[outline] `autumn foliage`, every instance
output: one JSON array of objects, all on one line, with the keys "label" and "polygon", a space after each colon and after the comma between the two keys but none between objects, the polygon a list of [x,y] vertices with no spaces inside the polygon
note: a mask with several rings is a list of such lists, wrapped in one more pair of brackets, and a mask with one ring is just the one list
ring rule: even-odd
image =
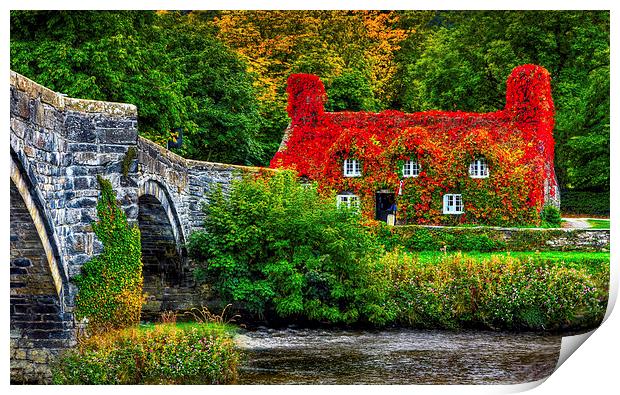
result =
[{"label": "autumn foliage", "polygon": [[[318,77],[306,74],[291,75],[288,80],[290,128],[286,145],[271,161],[271,167],[294,169],[302,176],[318,181],[324,194],[347,191],[360,195],[362,211],[367,218],[374,218],[376,190],[386,189],[397,192],[402,181],[402,195],[397,196],[398,220],[407,223],[433,224],[474,223],[500,225],[536,224],[546,199],[554,197],[556,186],[553,164],[553,141],[554,109],[551,93],[549,73],[542,66],[524,65],[514,69],[507,81],[506,107],[502,110],[489,113],[430,111],[408,114],[392,110],[379,113],[359,112],[324,112],[325,91]],[[443,196],[448,193],[462,194],[465,213],[458,215],[443,215]],[[481,157],[485,157],[489,168],[489,178],[471,178],[468,172],[470,162]],[[362,177],[343,177],[343,163],[346,158],[362,161]],[[422,167],[418,177],[403,178],[402,167],[405,160],[416,160]]]}]

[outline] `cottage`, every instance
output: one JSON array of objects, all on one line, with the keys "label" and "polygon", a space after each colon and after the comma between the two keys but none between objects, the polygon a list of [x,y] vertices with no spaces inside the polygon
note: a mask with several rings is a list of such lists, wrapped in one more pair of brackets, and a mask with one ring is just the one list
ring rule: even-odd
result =
[{"label": "cottage", "polygon": [[430,111],[407,114],[392,109],[378,113],[360,112],[324,112],[326,94],[323,84],[317,76],[305,74],[291,75],[288,80],[288,111],[291,121],[279,150],[271,161],[271,167],[294,169],[302,176],[318,182],[320,190],[336,195],[337,204],[359,207],[366,218],[384,220],[396,209],[397,223],[438,224],[475,223],[493,225],[513,225],[538,224],[540,211],[546,203],[559,206],[559,194],[553,165],[554,151],[553,129],[554,125],[554,107],[552,99],[549,73],[542,66],[524,65],[514,69],[508,78],[505,109],[489,113]]}]

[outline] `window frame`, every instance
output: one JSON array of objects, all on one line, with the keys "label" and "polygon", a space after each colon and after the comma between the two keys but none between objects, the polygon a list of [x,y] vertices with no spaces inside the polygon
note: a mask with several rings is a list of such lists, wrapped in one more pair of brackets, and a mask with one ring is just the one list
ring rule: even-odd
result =
[{"label": "window frame", "polygon": [[[336,196],[337,202],[337,208],[341,209],[344,204],[349,209],[353,208],[355,209],[359,209],[360,205],[360,200],[359,195],[351,194],[339,194]],[[351,206],[353,205],[354,207]]]},{"label": "window frame", "polygon": [[[419,161],[411,159],[407,160],[403,163],[402,172],[403,178],[413,178],[418,177],[421,171],[421,167],[419,163]],[[416,172],[414,175],[414,168]]]},{"label": "window frame", "polygon": [[488,163],[485,157],[479,157],[470,162],[469,169],[468,173],[470,178],[475,178],[480,179],[489,177],[489,168]]},{"label": "window frame", "polygon": [[[443,194],[443,214],[464,214],[464,202],[461,194]],[[452,199],[452,204],[449,203]],[[460,212],[458,209],[460,206]]]},{"label": "window frame", "polygon": [[[344,177],[361,177],[362,175],[361,168],[361,164],[359,160],[351,158],[348,158],[344,160],[343,165],[343,173]],[[350,172],[349,170],[349,164],[351,168]]]}]

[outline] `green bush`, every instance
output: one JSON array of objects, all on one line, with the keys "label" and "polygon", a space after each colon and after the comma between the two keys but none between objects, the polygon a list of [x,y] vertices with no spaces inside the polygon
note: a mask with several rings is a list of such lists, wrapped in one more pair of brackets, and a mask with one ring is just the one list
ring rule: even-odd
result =
[{"label": "green bush", "polygon": [[374,237],[360,222],[360,215],[354,210],[336,208],[335,199],[324,199],[319,196],[315,186],[301,186],[293,172],[280,172],[259,177],[249,176],[234,182],[228,194],[224,195],[221,190],[214,191],[209,197],[210,204],[205,207],[206,218],[204,230],[191,235],[188,247],[189,254],[197,264],[196,276],[198,280],[210,284],[221,300],[232,302],[260,316],[299,318],[329,323],[364,321],[382,323],[389,319],[389,312],[384,307],[383,293],[371,276],[383,250]]},{"label": "green bush", "polygon": [[221,325],[203,324],[179,327],[174,324],[164,324],[148,328],[134,328],[112,331],[96,335],[80,343],[77,348],[64,352],[52,367],[54,384],[218,384],[234,382],[237,377],[237,366],[240,358],[232,340]]},{"label": "green bush", "polygon": [[610,213],[610,195],[609,191],[603,192],[579,191],[566,190],[561,192],[561,205],[563,213],[585,215],[599,215],[608,216]]},{"label": "green bush", "polygon": [[116,195],[109,181],[99,177],[101,195],[97,205],[98,220],[92,226],[97,237],[104,247],[101,254],[92,258],[83,265],[81,274],[74,279],[78,289],[75,314],[77,319],[87,318],[89,329],[95,332],[115,328],[121,328],[139,323],[143,299],[142,290],[143,281],[142,272],[140,231],[136,225],[130,226],[123,211],[116,200]]},{"label": "green bush", "polygon": [[414,327],[445,328],[478,327],[497,329],[555,330],[592,328],[601,322],[607,305],[609,273],[609,265],[602,265],[598,272],[591,274],[583,267],[572,267],[558,262],[532,257],[518,259],[508,256],[492,256],[488,258],[465,257],[459,254],[446,256],[433,262],[424,261],[415,256],[396,250],[383,257],[384,275],[392,285],[390,299],[395,301],[400,322]]},{"label": "green bush", "polygon": [[561,223],[561,217],[560,210],[556,207],[552,205],[545,205],[542,210],[540,214],[543,226],[548,227],[560,227]]}]

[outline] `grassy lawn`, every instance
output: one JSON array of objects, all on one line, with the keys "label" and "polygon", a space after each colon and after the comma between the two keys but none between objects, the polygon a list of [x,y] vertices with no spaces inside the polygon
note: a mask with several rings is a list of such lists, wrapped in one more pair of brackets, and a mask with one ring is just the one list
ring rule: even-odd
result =
[{"label": "grassy lawn", "polygon": [[610,229],[610,220],[606,219],[589,219],[591,220],[587,220],[587,221],[592,229]]},{"label": "grassy lawn", "polygon": [[[554,251],[544,251],[540,252],[528,251],[514,251],[512,252],[448,252],[449,255],[461,254],[466,257],[470,257],[480,259],[489,258],[492,256],[505,256],[509,255],[513,257],[522,259],[531,258],[542,263],[544,262],[551,263],[560,264],[567,267],[585,267],[590,274],[597,273],[602,267],[610,265],[610,252],[584,252],[572,251],[568,252]],[[423,261],[430,263],[438,263],[444,255],[444,252],[428,251],[424,251],[410,254],[416,255]]]}]

